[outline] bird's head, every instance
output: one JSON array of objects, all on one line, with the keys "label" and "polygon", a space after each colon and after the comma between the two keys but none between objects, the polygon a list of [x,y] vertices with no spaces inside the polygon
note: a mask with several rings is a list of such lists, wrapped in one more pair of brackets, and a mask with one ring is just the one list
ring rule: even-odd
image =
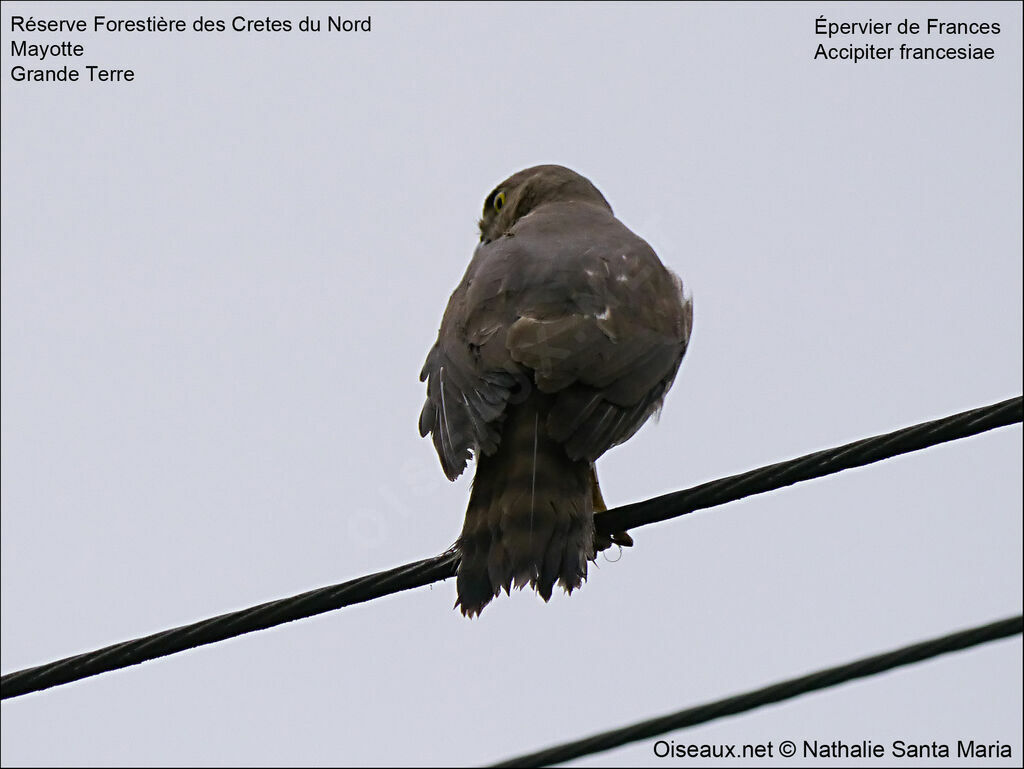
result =
[{"label": "bird's head", "polygon": [[516,173],[497,186],[486,198],[479,224],[481,242],[486,243],[496,239],[507,233],[519,220],[542,205],[554,202],[578,201],[599,205],[611,211],[611,207],[603,196],[589,180],[568,168],[557,165],[539,165]]}]

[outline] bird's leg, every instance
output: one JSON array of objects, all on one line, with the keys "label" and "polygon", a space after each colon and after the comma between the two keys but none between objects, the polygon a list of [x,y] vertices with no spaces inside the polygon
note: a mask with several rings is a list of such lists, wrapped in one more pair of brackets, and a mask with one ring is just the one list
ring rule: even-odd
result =
[{"label": "bird's leg", "polygon": [[[626,531],[609,534],[595,534],[595,553],[608,548],[613,544],[625,547],[633,546],[633,540]],[[591,463],[591,480],[593,507],[596,521],[599,515],[608,509],[601,492],[596,472],[596,466]]]}]

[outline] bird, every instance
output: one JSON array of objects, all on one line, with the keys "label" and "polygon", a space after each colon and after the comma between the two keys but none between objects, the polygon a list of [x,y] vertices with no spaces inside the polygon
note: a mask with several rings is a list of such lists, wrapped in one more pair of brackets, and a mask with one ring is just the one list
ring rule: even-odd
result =
[{"label": "bird", "polygon": [[557,582],[569,594],[586,580],[588,562],[610,545],[633,545],[627,531],[597,537],[594,518],[606,510],[594,462],[609,449],[629,439],[662,405],[691,339],[693,301],[679,277],[664,266],[650,245],[616,218],[607,200],[590,180],[563,165],[537,165],[513,174],[487,194],[479,224],[479,240],[464,276],[451,295],[419,378],[427,383],[427,397],[418,419],[420,436],[430,435],[446,477],[453,482],[474,458],[476,467],[463,527],[454,547],[459,553],[456,605],[466,617],[477,616],[496,595],[529,585],[547,602]]}]

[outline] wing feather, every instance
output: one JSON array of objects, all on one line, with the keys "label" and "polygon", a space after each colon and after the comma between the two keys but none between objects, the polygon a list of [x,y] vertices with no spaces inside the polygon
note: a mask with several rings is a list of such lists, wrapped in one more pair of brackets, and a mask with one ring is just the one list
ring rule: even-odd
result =
[{"label": "wing feather", "polygon": [[681,281],[663,266],[648,244],[621,224],[608,210],[584,203],[550,203],[521,219],[508,235],[480,245],[447,307],[438,336],[420,376],[427,381],[427,399],[420,416],[419,433],[431,436],[447,477],[455,479],[475,452],[495,453],[507,405],[527,395],[531,386],[554,396],[546,425],[550,436],[564,444],[570,457],[594,460],[609,448],[630,438],[658,407],[675,376],[689,340],[693,306],[683,297]]}]

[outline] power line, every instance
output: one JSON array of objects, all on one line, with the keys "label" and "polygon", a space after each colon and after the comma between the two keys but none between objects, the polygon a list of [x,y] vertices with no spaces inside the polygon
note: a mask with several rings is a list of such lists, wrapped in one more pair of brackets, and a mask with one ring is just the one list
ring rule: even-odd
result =
[{"label": "power line", "polygon": [[56,686],[259,630],[439,581],[455,575],[458,561],[457,553],[450,551],[445,554],[330,586],[221,615],[198,622],[5,675],[0,680],[0,695],[5,699]]},{"label": "power line", "polygon": [[[96,650],[4,675],[0,681],[0,698],[5,699],[67,683],[219,641],[436,582],[456,575],[459,555],[451,549],[441,555],[351,580]],[[610,510],[595,517],[596,531],[606,534],[626,530],[844,470],[1023,421],[1022,396],[808,455],[655,498]]]},{"label": "power line", "polygon": [[696,510],[708,508],[844,470],[857,467],[1022,421],[1022,397],[1016,397],[998,403],[927,422],[885,434],[860,440],[838,447],[820,451],[676,492],[619,507],[596,518],[598,531],[608,533],[626,530],[680,516]]},{"label": "power line", "polygon": [[1024,614],[954,633],[782,682],[759,689],[662,716],[493,764],[492,767],[543,767],[604,751],[630,743],[750,710],[838,684],[976,645],[1022,633],[1024,629]]}]

